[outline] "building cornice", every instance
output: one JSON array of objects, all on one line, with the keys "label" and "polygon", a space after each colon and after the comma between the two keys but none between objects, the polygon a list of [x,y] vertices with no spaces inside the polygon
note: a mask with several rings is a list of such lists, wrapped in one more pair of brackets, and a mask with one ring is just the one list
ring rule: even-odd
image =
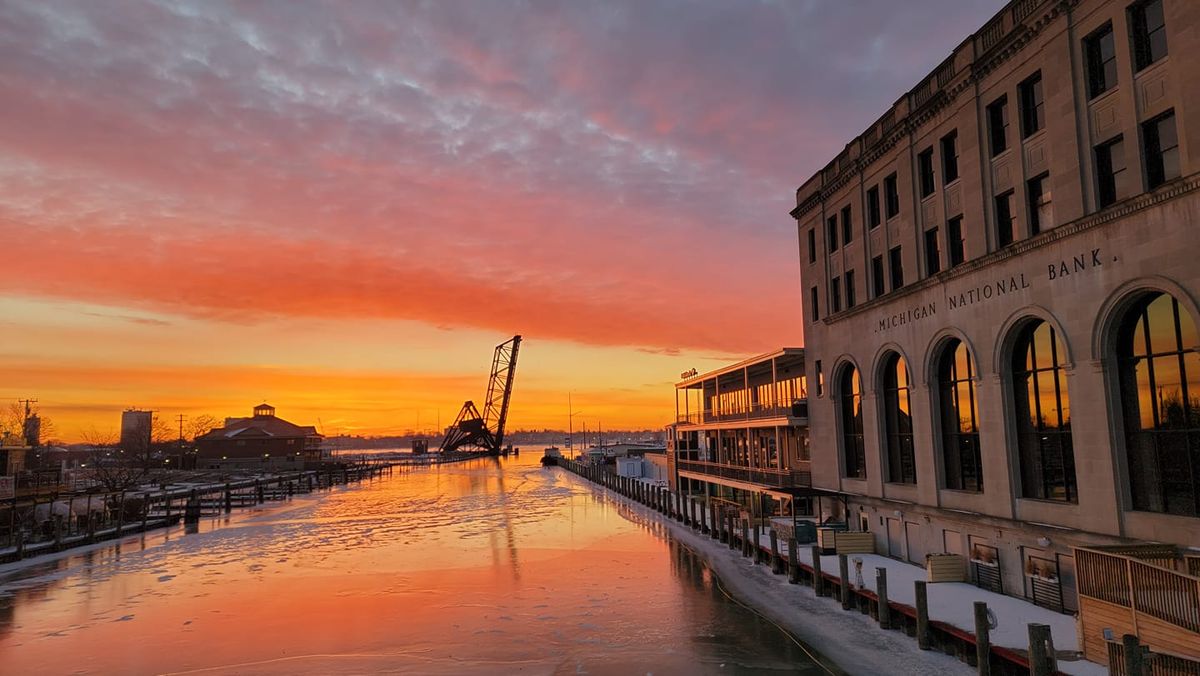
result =
[{"label": "building cornice", "polygon": [[675,388],[683,388],[694,387],[708,379],[734,372],[785,356],[794,356],[804,358],[804,347],[784,347],[779,349],[744,359],[738,362],[710,371],[690,376],[677,382]]},{"label": "building cornice", "polygon": [[[1013,0],[980,29],[956,48],[953,53],[911,90],[905,94],[880,118],[865,131],[853,139],[837,157],[796,190],[797,206],[788,214],[797,221],[821,204],[906,137],[917,132],[960,96],[1026,47],[1045,29],[1080,0]],[[821,184],[809,194],[804,190],[819,178]],[[968,50],[973,57],[966,61]]]},{"label": "building cornice", "polygon": [[1016,242],[1002,249],[964,263],[879,297],[857,305],[853,308],[826,316],[821,321],[827,325],[888,305],[906,297],[983,270],[1007,260],[1050,245],[1059,241],[1169,201],[1200,189],[1200,172],[1167,183],[1152,192],[1143,193],[1117,203],[1105,209],[1064,224],[1034,237]]}]

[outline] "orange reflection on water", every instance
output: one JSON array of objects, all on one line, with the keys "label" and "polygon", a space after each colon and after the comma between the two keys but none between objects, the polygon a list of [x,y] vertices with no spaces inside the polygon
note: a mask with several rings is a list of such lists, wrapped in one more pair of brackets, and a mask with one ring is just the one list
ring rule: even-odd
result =
[{"label": "orange reflection on water", "polygon": [[193,535],[176,529],[32,566],[0,568],[0,588],[12,594],[0,603],[0,648],[7,673],[127,673],[200,672],[273,673],[392,670],[422,673],[491,673],[521,668],[544,673],[590,667],[593,672],[658,666],[658,670],[717,668],[733,652],[754,652],[736,641],[702,637],[729,633],[726,607],[717,606],[696,562],[680,573],[681,549],[667,544],[661,524],[564,471],[541,469],[532,456],[506,468],[490,461],[417,470],[367,485],[296,498],[289,503],[208,521]]}]

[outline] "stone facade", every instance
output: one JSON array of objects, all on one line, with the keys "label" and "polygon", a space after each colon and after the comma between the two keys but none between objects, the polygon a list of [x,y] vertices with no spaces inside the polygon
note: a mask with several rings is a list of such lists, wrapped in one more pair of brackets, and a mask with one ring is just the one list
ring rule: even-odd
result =
[{"label": "stone facade", "polygon": [[[1175,298],[1181,319],[1183,383],[1200,380],[1187,323],[1200,321],[1200,245],[1195,234],[1200,215],[1200,63],[1190,57],[1200,49],[1200,3],[1174,0],[1146,3],[1104,0],[1013,1],[797,192],[796,210],[803,284],[814,486],[850,494],[848,520],[876,534],[877,550],[922,564],[925,555],[944,551],[967,554],[995,547],[1008,593],[1030,595],[1030,560],[1056,564],[1067,609],[1072,608],[1073,545],[1147,539],[1200,548],[1200,445],[1172,456],[1147,480],[1141,456],[1130,451],[1130,398],[1138,395],[1119,376],[1136,316],[1157,293]],[[1067,469],[1040,449],[1035,464],[1021,444],[1042,444],[1030,425],[1021,366],[1032,330],[1041,325],[1053,329],[1063,424],[1039,438],[1065,439]],[[969,354],[969,370],[949,371],[947,351],[961,343]],[[973,420],[971,436],[946,436],[952,415]],[[907,391],[890,380],[898,354],[907,368]],[[971,453],[947,449],[951,442],[976,450],[980,467],[965,471]],[[1141,486],[1176,480],[1157,497]],[[948,408],[956,393],[967,393],[972,403]],[[1043,383],[1039,406],[1056,408]],[[910,403],[900,415],[895,403],[905,392]]]}]

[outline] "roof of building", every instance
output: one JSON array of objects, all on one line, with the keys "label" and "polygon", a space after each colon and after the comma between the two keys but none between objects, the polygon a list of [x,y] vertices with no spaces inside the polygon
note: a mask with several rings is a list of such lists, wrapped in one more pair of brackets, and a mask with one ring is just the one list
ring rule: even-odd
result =
[{"label": "roof of building", "polygon": [[704,380],[736,371],[781,357],[798,357],[803,359],[805,349],[801,347],[783,347],[776,350],[758,355],[706,372],[689,375],[676,383],[676,388],[691,387],[696,386]]},{"label": "roof of building", "polygon": [[313,425],[303,426],[295,424],[272,415],[268,416],[259,415],[252,417],[227,419],[225,427],[214,429],[196,439],[199,441],[211,441],[235,438],[297,438],[321,436]]}]

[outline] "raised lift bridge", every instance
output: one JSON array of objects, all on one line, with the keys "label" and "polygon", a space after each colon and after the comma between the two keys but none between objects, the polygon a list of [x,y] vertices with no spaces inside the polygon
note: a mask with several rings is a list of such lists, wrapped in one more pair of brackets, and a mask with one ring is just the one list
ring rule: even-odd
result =
[{"label": "raised lift bridge", "polygon": [[455,421],[447,431],[440,447],[440,452],[469,451],[492,455],[499,455],[503,449],[504,429],[508,412],[521,337],[517,335],[511,339],[497,346],[495,350],[484,410],[481,414],[471,399],[465,402]]}]

